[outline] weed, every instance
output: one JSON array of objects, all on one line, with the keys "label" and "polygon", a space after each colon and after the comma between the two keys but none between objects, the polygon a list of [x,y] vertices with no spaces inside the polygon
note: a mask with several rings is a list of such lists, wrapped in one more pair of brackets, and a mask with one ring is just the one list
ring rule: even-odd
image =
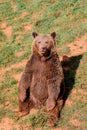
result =
[{"label": "weed", "polygon": [[70,48],[64,45],[63,45],[59,51],[58,50],[59,55],[68,54],[70,52]]},{"label": "weed", "polygon": [[80,46],[80,50],[81,49],[84,47]]},{"label": "weed", "polygon": [[11,128],[13,129],[9,129],[12,130],[16,130],[16,128]]},{"label": "weed", "polygon": [[6,36],[1,30],[0,32],[0,42],[2,42],[6,41]]},{"label": "weed", "polygon": [[16,73],[24,72],[23,71],[24,68],[23,67],[20,67],[16,69]]},{"label": "weed", "polygon": [[31,124],[32,128],[38,127],[42,127],[43,128],[46,124],[47,118],[47,114],[44,112],[42,112],[39,110],[36,112],[37,113],[29,116],[28,115],[24,122],[28,123],[29,122]]}]

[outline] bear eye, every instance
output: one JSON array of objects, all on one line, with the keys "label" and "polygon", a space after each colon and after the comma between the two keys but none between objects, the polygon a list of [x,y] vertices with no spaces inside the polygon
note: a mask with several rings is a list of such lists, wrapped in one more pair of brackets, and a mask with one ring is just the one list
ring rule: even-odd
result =
[{"label": "bear eye", "polygon": [[48,41],[44,42],[47,44],[48,44]]},{"label": "bear eye", "polygon": [[37,43],[40,44],[42,42],[40,41]]}]

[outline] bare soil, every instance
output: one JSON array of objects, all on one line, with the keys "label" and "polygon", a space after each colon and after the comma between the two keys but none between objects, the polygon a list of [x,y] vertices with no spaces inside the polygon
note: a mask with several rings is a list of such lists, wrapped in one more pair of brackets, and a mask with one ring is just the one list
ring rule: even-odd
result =
[{"label": "bare soil", "polygon": [[86,33],[83,37],[79,38],[78,38],[73,42],[66,45],[70,48],[70,54],[69,52],[68,56],[73,56],[81,54],[87,51],[87,35]]},{"label": "bare soil", "polygon": [[73,119],[75,120],[70,120],[70,124],[75,125],[73,126],[81,127],[81,122],[77,121],[79,120]]},{"label": "bare soil", "polygon": [[17,130],[19,130],[19,126],[13,123],[12,119],[8,118],[3,118],[0,123],[0,129],[8,130],[12,130],[10,129],[15,128]]},{"label": "bare soil", "polygon": [[0,26],[3,30],[3,28],[6,28],[7,24],[5,20],[4,22],[2,22],[1,21]]},{"label": "bare soil", "polygon": [[28,13],[26,11],[21,14],[21,18],[24,18]]},{"label": "bare soil", "polygon": [[26,33],[27,32],[31,30],[32,28],[32,24],[31,24],[27,22],[26,22],[22,24],[24,25],[23,26]]},{"label": "bare soil", "polygon": [[[7,37],[8,41],[10,39],[12,32],[12,26],[9,26],[2,30],[2,31]],[[5,25],[5,24],[4,23],[4,25]]]}]

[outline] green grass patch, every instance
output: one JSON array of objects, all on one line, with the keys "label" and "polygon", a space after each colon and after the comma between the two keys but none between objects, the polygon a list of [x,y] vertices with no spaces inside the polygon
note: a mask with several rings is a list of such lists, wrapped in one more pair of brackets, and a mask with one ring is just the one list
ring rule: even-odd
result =
[{"label": "green grass patch", "polygon": [[[50,33],[54,31],[58,32],[57,33],[57,37],[56,38],[59,47],[64,46],[62,51],[64,51],[64,53],[68,53],[68,52],[64,44],[72,41],[77,37],[81,37],[83,35],[87,32],[86,16],[87,9],[86,6],[86,1],[81,0],[61,1],[62,0],[54,1],[49,1],[37,0],[39,1],[32,0],[32,2],[20,0],[16,0],[11,2],[10,0],[8,1],[4,0],[3,2],[0,2],[0,9],[1,13],[0,22],[2,23],[5,21],[7,25],[8,26],[12,26],[13,29],[11,38],[9,39],[10,40],[6,39],[5,33],[4,35],[1,28],[0,31],[0,41],[3,42],[2,45],[2,47],[0,47],[0,67],[7,66],[16,62],[17,62],[21,61],[29,56],[31,52],[31,47],[32,39],[31,35],[32,31],[36,31],[40,33]],[[25,54],[19,58],[18,59],[15,55],[15,51],[20,51],[20,49],[25,51]],[[24,29],[24,25],[26,22],[33,26],[32,27],[27,33]],[[23,12],[27,12],[26,16],[22,17]]]},{"label": "green grass patch", "polygon": [[45,126],[46,126],[47,117],[48,117],[47,113],[46,112],[42,112],[39,110],[38,109],[36,113],[26,117],[24,120],[25,123],[30,123],[32,128],[39,128],[37,127],[41,128],[39,127],[43,128]]},{"label": "green grass patch", "polygon": [[68,54],[70,53],[70,48],[64,45],[60,48],[62,49],[59,49],[58,53],[59,55]]},{"label": "green grass patch", "polygon": [[0,87],[3,89],[4,88],[12,88],[15,84],[16,86],[17,81],[12,77],[10,76],[8,71],[4,74],[3,78],[5,79],[0,83]]},{"label": "green grass patch", "polygon": [[2,33],[4,32],[0,31],[0,42],[2,42],[6,41],[6,35]]}]

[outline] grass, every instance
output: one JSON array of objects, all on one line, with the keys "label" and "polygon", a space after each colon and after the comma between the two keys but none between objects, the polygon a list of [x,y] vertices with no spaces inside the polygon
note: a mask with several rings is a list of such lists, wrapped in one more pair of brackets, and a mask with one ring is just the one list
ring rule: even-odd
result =
[{"label": "grass", "polygon": [[36,113],[32,115],[26,117],[24,120],[25,123],[30,123],[32,128],[38,127],[36,128],[41,127],[43,128],[45,125],[46,127],[47,116],[46,112],[42,112],[38,109]]},{"label": "grass", "polygon": [[[76,0],[60,1],[62,0],[55,1],[51,1],[53,2],[40,0],[37,1],[33,0],[32,2],[20,0],[16,0],[12,2],[10,0],[8,1],[3,0],[5,1],[1,2],[0,3],[0,10],[1,14],[0,21],[1,23],[6,22],[6,27],[11,26],[12,26],[12,32],[11,36],[9,40],[7,39],[5,34],[3,34],[3,27],[0,28],[0,41],[4,43],[1,44],[0,50],[1,54],[0,52],[0,67],[9,65],[27,58],[31,51],[30,52],[30,48],[32,40],[31,33],[32,31],[36,31],[42,33],[51,33],[52,31],[56,31],[57,33],[57,38],[56,38],[59,47],[64,46],[65,43],[73,41],[76,37],[80,37],[86,33],[87,32],[86,15],[87,8],[86,7],[86,2],[82,0]],[[14,55],[15,51],[21,51],[19,50],[25,51],[25,54],[21,57],[19,58]],[[30,27],[32,25],[31,29],[30,30],[26,32],[24,28],[24,23],[28,23]],[[27,12],[25,16],[23,18],[22,16],[23,12]],[[7,50],[6,55],[4,51],[4,50]]]},{"label": "grass", "polygon": [[[32,0],[32,2],[28,0],[13,0],[15,1],[7,0],[0,1],[0,57],[0,69],[5,69],[9,66],[9,70],[4,72],[0,76],[1,80],[0,85],[0,121],[7,117],[12,119],[14,123],[20,128],[20,130],[26,129],[33,130],[36,128],[40,128],[43,130],[48,130],[52,129],[48,127],[46,125],[47,116],[43,111],[37,110],[35,114],[31,115],[27,115],[27,116],[23,118],[19,118],[19,117],[14,111],[14,109],[18,108],[18,101],[17,97],[18,89],[18,81],[12,76],[15,74],[19,74],[23,71],[24,67],[20,66],[17,68],[10,68],[11,65],[15,63],[17,64],[25,59],[29,59],[28,58],[31,52],[31,44],[33,39],[31,34],[34,31],[41,33],[50,33],[56,30],[57,36],[56,38],[57,42],[57,47],[60,48],[59,53],[60,55],[64,54],[68,54],[71,48],[67,47],[67,43],[71,42],[77,38],[81,37],[87,33],[87,6],[86,8],[87,2],[82,0],[62,0],[64,1],[58,0],[41,0],[35,1],[37,0]],[[63,67],[67,67],[70,69],[64,69],[65,80],[66,86],[66,91],[64,96],[65,102],[69,99],[71,103],[69,106],[66,102],[61,112],[61,116],[58,122],[56,127],[63,129],[72,130],[87,130],[87,118],[86,109],[87,105],[86,101],[87,81],[86,74],[87,76],[87,52],[84,53],[77,56],[71,57],[69,61],[62,63]],[[10,26],[12,27],[10,39],[7,35],[3,30]],[[20,56],[16,56],[18,52],[24,52]],[[72,123],[72,120],[75,120],[80,123]],[[14,126],[11,130],[17,130]],[[83,49],[81,45],[79,49]],[[6,31],[9,32],[9,30]]]},{"label": "grass", "polygon": [[64,44],[61,48],[61,49],[58,50],[58,54],[60,55],[67,54],[70,52],[70,48],[65,45]]},{"label": "grass", "polygon": [[[85,72],[85,71],[87,67],[86,59],[87,57],[87,53],[84,53],[84,54],[77,56],[71,57],[70,60],[64,63],[63,62],[63,67],[69,66],[70,69],[68,70],[64,70],[65,78],[65,82],[67,87],[66,88],[65,96],[65,100],[67,99],[67,95],[70,100],[71,100],[72,104],[73,105],[70,105],[67,109],[67,106],[64,107],[62,111],[62,112],[63,114],[60,114],[63,116],[63,115],[64,113],[64,115],[63,119],[64,119],[65,122],[64,117],[66,117],[67,117],[66,119],[68,120],[67,124],[69,128],[73,130],[74,129],[86,129],[87,127],[85,124],[85,123],[87,120],[87,118],[85,114],[86,110],[87,103],[86,102],[86,95],[87,93],[84,92],[86,92],[86,88],[87,84],[86,81],[86,77],[84,76],[87,72]],[[71,119],[76,119],[82,124],[79,127],[74,124],[71,125],[69,121],[69,120],[73,120]],[[72,90],[76,90],[76,92],[74,94],[70,92],[74,91]]]}]

